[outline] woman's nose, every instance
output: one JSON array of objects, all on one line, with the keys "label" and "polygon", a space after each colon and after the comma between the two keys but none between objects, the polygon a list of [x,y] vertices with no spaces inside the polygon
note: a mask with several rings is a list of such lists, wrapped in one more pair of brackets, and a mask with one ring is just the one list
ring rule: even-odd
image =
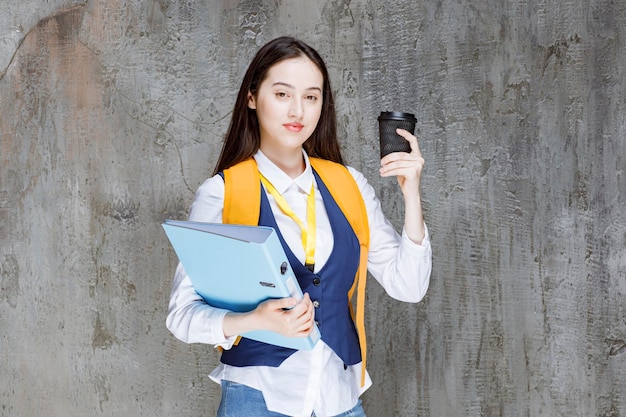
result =
[{"label": "woman's nose", "polygon": [[293,99],[295,100],[292,100],[289,112],[289,116],[299,118],[303,116],[304,109],[302,101],[298,99]]}]

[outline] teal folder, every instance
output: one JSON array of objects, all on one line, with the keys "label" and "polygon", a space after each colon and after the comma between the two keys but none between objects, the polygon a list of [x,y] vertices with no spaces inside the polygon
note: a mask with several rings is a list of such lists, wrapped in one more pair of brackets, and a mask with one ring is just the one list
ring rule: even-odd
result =
[{"label": "teal folder", "polygon": [[[299,300],[303,294],[275,230],[270,227],[237,225],[170,220],[166,220],[162,226],[197,293],[210,305],[236,312],[245,312],[253,310],[261,301],[292,296]],[[287,337],[271,331],[254,331],[241,334],[243,337],[275,345],[296,349],[311,350],[321,337],[317,325],[307,337]]]}]

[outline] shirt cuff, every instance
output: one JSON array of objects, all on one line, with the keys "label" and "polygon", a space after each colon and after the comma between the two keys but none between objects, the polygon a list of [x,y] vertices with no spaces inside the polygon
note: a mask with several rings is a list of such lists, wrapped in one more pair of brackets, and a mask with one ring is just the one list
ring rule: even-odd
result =
[{"label": "shirt cuff", "polygon": [[418,244],[409,238],[404,228],[402,230],[402,246],[409,248],[416,251],[416,256],[419,256],[429,250],[431,245],[430,238],[427,226],[424,223],[424,237],[422,240],[421,244]]},{"label": "shirt cuff", "polygon": [[[219,317],[214,321],[215,325],[214,330],[212,328],[213,334],[223,334],[223,322],[225,315],[230,311],[223,309],[216,309],[219,310]],[[221,348],[227,350],[231,348],[235,343],[239,335],[236,335],[226,338],[219,342],[214,344],[214,348]]]},{"label": "shirt cuff", "polygon": [[238,336],[236,335],[228,338],[224,341],[220,343],[214,345],[214,348],[221,348],[225,350],[229,350],[234,345],[237,340]]}]

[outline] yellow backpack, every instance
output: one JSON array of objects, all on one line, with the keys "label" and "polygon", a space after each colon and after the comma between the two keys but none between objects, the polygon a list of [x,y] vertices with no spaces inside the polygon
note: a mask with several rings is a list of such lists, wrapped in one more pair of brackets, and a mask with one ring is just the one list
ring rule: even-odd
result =
[{"label": "yellow backpack", "polygon": [[[354,179],[345,166],[327,160],[309,157],[311,165],[320,177],[344,214],[360,242],[360,263],[354,282],[348,296],[350,301],[356,288],[357,293],[356,317],[350,302],[350,310],[358,332],[362,358],[362,373],[361,386],[365,384],[365,369],[367,348],[364,321],[364,306],[367,271],[367,263],[370,235],[366,209],[362,196]],[[255,160],[251,158],[224,170],[225,191],[224,195],[223,222],[233,224],[258,225],[260,210],[260,194],[261,190],[260,175]]]}]

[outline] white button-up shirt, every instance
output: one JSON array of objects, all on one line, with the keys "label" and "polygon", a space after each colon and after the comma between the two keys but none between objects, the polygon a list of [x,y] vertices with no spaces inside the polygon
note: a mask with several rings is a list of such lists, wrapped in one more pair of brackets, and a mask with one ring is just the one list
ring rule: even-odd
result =
[{"label": "white button-up shirt", "polygon": [[[344,368],[344,363],[321,339],[311,351],[298,351],[285,360],[279,367],[258,366],[238,367],[220,364],[209,376],[218,383],[223,379],[243,384],[262,391],[269,410],[295,417],[310,417],[313,411],[319,417],[336,415],[355,407],[359,397],[372,383],[366,374],[366,385],[361,387],[361,363]],[[370,230],[370,245],[368,259],[368,270],[390,296],[401,301],[417,302],[422,299],[428,288],[432,264],[431,248],[428,231],[421,245],[415,244],[405,234],[399,235],[384,215],[374,191],[362,174],[350,167],[349,171],[355,179],[365,202]],[[179,339],[187,343],[206,343],[229,349],[236,338],[224,338],[222,323],[227,311],[210,306],[196,292],[180,263],[175,273],[166,324],[169,330]],[[306,168],[299,177],[292,179],[266,157],[259,150],[254,157],[260,171],[276,188],[302,222],[306,223],[307,196],[315,179],[307,156],[304,152]],[[224,183],[221,176],[217,175],[202,183],[190,208],[189,221],[221,223],[224,194]],[[315,271],[320,270],[325,264],[333,250],[333,235],[321,195],[315,183],[316,215]],[[301,230],[295,221],[283,213],[268,192],[268,198],[278,226],[286,242],[296,257],[304,264],[305,256],[301,238]]]}]

